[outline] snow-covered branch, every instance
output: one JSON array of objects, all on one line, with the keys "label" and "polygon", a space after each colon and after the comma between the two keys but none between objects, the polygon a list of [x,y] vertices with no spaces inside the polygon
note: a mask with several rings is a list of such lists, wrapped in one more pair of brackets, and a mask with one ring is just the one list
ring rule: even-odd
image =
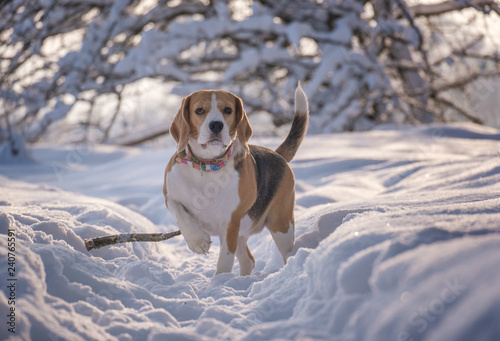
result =
[{"label": "snow-covered branch", "polygon": [[[491,32],[478,32],[474,43],[452,39],[440,28],[440,15],[467,8],[484,17],[496,15],[498,6],[493,0],[447,1],[435,4],[410,6],[403,0],[343,1],[260,0],[256,1],[165,1],[154,3],[141,0],[107,1],[83,0],[50,0],[38,1],[14,0],[0,7],[0,123],[0,140],[7,140],[16,130],[29,141],[36,141],[45,135],[51,126],[76,115],[71,121],[87,135],[92,128],[100,141],[116,141],[120,139],[117,123],[126,120],[123,114],[126,89],[144,79],[157,79],[173,88],[172,93],[183,95],[204,88],[224,88],[242,96],[248,113],[262,109],[272,114],[277,125],[290,122],[293,90],[298,80],[303,80],[306,93],[311,99],[311,131],[328,131],[368,129],[383,122],[429,122],[443,119],[434,103],[448,103],[435,100],[459,82],[464,86],[480,77],[498,74],[499,54],[494,45],[478,44],[491,36]],[[106,112],[98,112],[93,105],[105,97],[116,104]],[[489,70],[475,70],[471,60],[489,63]],[[447,106],[463,116],[463,111],[455,104]],[[88,108],[84,119],[81,107]],[[144,140],[139,135],[134,141]],[[458,22],[454,29],[461,29]]]}]

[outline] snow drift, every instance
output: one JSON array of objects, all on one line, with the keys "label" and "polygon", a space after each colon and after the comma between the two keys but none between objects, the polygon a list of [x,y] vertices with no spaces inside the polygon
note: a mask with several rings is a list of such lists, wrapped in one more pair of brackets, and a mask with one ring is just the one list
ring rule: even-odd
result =
[{"label": "snow drift", "polygon": [[[16,230],[16,334],[10,334],[2,321],[1,339],[72,340],[424,340],[497,340],[500,336],[500,256],[500,157],[500,132],[468,124],[438,126],[307,137],[292,164],[297,180],[296,245],[285,267],[269,235],[265,233],[250,238],[249,245],[256,259],[256,268],[251,276],[239,277],[237,265],[231,274],[214,275],[218,247],[214,246],[208,256],[193,255],[180,237],[161,243],[135,243],[113,246],[87,252],[82,239],[109,234],[132,232],[165,232],[177,229],[164,205],[161,190],[164,166],[174,149],[156,150],[123,149],[92,145],[85,149],[39,147],[31,150],[33,161],[0,164],[0,251],[4,260],[7,252],[7,229]],[[6,321],[8,288],[3,273],[0,300],[2,319]],[[260,139],[252,142],[276,147],[282,139]]]}]

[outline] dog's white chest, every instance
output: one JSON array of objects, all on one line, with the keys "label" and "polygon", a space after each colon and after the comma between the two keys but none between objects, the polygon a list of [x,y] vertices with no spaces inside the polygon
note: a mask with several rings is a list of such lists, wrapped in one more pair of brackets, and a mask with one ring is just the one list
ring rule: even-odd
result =
[{"label": "dog's white chest", "polygon": [[200,226],[205,231],[211,235],[219,235],[226,229],[231,218],[231,215],[238,205],[240,201],[238,191],[239,175],[230,162],[220,170],[212,172],[203,172],[182,164],[176,164],[167,175],[168,197],[182,204],[186,209],[190,215]]}]

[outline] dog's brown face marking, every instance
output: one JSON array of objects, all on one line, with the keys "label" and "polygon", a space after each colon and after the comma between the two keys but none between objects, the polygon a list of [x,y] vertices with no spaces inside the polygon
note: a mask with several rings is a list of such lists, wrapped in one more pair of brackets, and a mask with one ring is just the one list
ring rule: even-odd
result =
[{"label": "dog's brown face marking", "polygon": [[[173,121],[170,131],[172,135],[178,144],[177,152],[180,152],[184,150],[191,139],[194,139],[198,145],[202,145],[213,143],[215,139],[220,139],[221,145],[228,146],[236,135],[240,143],[244,150],[248,152],[248,140],[252,134],[252,130],[249,124],[241,99],[235,95],[225,91],[219,90],[203,90],[191,94],[183,99],[182,105]],[[214,133],[210,126],[210,122],[216,122],[221,128],[220,132]]]},{"label": "dog's brown face marking", "polygon": [[[198,138],[202,126],[205,121],[212,110],[218,110],[222,115],[229,129],[231,138],[234,138],[236,126],[236,103],[237,97],[234,95],[226,92],[206,90],[207,91],[199,91],[190,95],[189,106],[187,109],[189,113],[189,124],[191,128],[191,137]],[[215,103],[211,103],[215,99]]]}]

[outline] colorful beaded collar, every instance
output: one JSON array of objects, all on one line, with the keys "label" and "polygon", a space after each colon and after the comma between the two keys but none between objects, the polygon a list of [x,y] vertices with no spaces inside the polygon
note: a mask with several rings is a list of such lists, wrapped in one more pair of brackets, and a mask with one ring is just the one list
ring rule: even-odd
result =
[{"label": "colorful beaded collar", "polygon": [[176,162],[190,166],[196,169],[201,171],[210,172],[219,170],[226,165],[228,160],[231,156],[234,150],[234,144],[231,145],[226,152],[221,158],[212,160],[201,160],[195,157],[191,152],[188,145],[186,148],[186,152],[187,158],[176,157]]}]

